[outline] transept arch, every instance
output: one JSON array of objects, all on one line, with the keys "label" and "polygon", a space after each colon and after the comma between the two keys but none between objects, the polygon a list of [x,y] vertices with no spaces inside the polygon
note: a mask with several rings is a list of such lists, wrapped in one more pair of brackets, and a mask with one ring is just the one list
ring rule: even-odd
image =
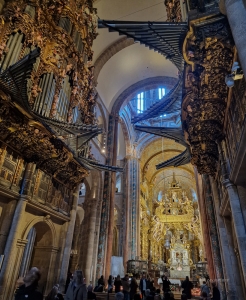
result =
[{"label": "transept arch", "polygon": [[49,228],[51,232],[52,236],[51,241],[52,239],[52,245],[53,247],[57,247],[58,246],[57,241],[57,235],[55,227],[52,221],[51,220],[49,215],[48,215],[44,217],[36,217],[31,220],[26,226],[23,231],[21,237],[24,240],[26,240],[27,236],[30,231],[30,229],[36,225],[37,224],[41,222],[45,223]]},{"label": "transept arch", "polygon": [[170,89],[172,89],[178,81],[178,79],[173,77],[165,76],[158,76],[156,77],[150,77],[137,82],[133,84],[127,88],[113,99],[112,100],[112,107],[111,112],[112,114],[116,114],[120,111],[121,107],[131,100],[131,99],[136,93],[141,91],[144,90],[153,89],[159,87],[160,85],[164,85],[168,87]]}]

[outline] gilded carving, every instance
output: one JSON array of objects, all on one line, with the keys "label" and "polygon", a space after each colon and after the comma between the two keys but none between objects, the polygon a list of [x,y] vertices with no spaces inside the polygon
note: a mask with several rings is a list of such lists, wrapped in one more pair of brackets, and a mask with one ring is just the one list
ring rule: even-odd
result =
[{"label": "gilded carving", "polygon": [[0,59],[7,55],[10,50],[9,48],[11,36],[16,32],[23,34],[22,41],[22,46],[19,53],[19,59],[23,58],[28,52],[36,47],[40,47],[40,59],[33,71],[31,75],[31,84],[32,86],[29,101],[32,108],[38,96],[43,91],[40,87],[41,75],[48,73],[52,73],[55,80],[55,90],[50,111],[50,118],[57,118],[58,101],[62,101],[60,95],[65,76],[69,76],[70,84],[72,92],[69,101],[70,102],[67,114],[67,121],[72,123],[72,111],[76,106],[81,112],[81,118],[84,123],[89,124],[95,122],[94,118],[93,109],[96,95],[94,91],[93,80],[93,72],[94,68],[91,64],[93,53],[91,49],[93,41],[97,35],[96,29],[97,23],[96,11],[93,7],[91,1],[63,1],[44,1],[34,0],[30,2],[22,0],[17,5],[16,1],[9,1],[1,17],[0,30],[1,34],[0,39]]},{"label": "gilded carving", "polygon": [[167,17],[167,22],[182,22],[182,17],[180,4],[180,0],[165,0],[164,3],[166,7]]},{"label": "gilded carving", "polygon": [[212,23],[210,19],[207,25],[205,20],[203,26],[196,27],[196,23],[191,23],[191,29],[187,36],[183,46],[183,54],[187,64],[185,71],[185,94],[182,106],[182,113],[183,127],[188,135],[187,139],[191,147],[192,158],[191,163],[197,166],[199,173],[213,175],[217,172],[218,152],[216,141],[223,140],[223,127],[227,96],[227,89],[225,83],[225,76],[230,73],[231,66],[233,55],[233,47],[230,37],[230,31],[225,19]]},{"label": "gilded carving", "polygon": [[16,108],[12,107],[12,104],[0,99],[0,108],[1,106],[0,115],[0,132],[2,141],[15,149],[27,161],[36,163],[37,167],[38,168],[54,177],[58,181],[72,188],[83,180],[84,177],[88,176],[88,171],[75,161],[71,153],[66,149],[61,141],[53,136],[45,129],[40,129],[43,127],[33,122],[28,122],[28,120],[18,112]]}]

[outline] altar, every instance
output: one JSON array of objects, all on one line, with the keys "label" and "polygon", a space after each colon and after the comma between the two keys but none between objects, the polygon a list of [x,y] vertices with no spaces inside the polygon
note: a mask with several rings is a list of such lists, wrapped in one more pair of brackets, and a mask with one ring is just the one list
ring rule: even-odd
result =
[{"label": "altar", "polygon": [[186,275],[190,277],[190,270],[189,253],[187,247],[188,245],[184,242],[186,241],[182,241],[179,239],[175,239],[174,236],[171,244],[170,255],[170,278],[181,278],[185,279]]}]

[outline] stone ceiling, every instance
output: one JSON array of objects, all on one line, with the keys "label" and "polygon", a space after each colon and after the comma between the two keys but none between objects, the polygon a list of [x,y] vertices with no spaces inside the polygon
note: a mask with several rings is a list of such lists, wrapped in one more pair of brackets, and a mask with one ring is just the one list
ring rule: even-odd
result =
[{"label": "stone ceiling", "polygon": [[[107,109],[110,111],[117,96],[131,85],[141,80],[152,77],[161,76],[169,76],[177,78],[177,69],[170,61],[165,59],[162,55],[148,49],[144,46],[139,44],[133,44],[115,52],[111,45],[123,38],[116,33],[111,33],[106,29],[99,29],[99,35],[93,44],[94,55],[94,59],[93,63],[95,63],[99,56],[108,51],[107,55],[107,60],[104,65],[99,66],[101,70],[97,79],[97,89]],[[151,1],[145,0],[124,0],[102,0],[95,2],[95,6],[98,10],[98,15],[100,19],[117,20],[152,21],[166,21],[166,9],[163,1],[155,0]]]}]

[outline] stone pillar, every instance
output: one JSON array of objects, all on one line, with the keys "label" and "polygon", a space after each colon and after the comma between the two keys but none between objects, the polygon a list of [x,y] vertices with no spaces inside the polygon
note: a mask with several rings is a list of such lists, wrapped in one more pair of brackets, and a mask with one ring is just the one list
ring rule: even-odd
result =
[{"label": "stone pillar", "polygon": [[239,197],[242,210],[244,221],[245,225],[246,223],[246,188],[242,186],[237,186],[238,193]]},{"label": "stone pillar", "polygon": [[[111,197],[112,187],[111,183],[112,179],[112,172],[105,171],[104,181],[103,196],[102,200],[101,215],[100,229],[99,238],[98,248],[97,267],[96,275],[98,279],[100,276],[105,274],[106,268],[105,258],[108,250],[107,245],[108,240],[107,238],[108,230],[108,225],[110,206],[110,202],[115,199]],[[110,113],[109,120],[108,128],[107,147],[107,157],[106,164],[112,165],[112,161],[114,148],[115,138],[114,131],[115,133],[115,116]]]},{"label": "stone pillar", "polygon": [[129,255],[128,251],[129,249],[129,209],[130,203],[129,205],[130,197],[129,193],[130,193],[129,187],[130,171],[130,166],[129,168],[130,163],[130,159],[128,156],[126,159],[124,175],[124,180],[125,184],[124,189],[125,209],[124,229],[124,245],[123,256],[123,260],[125,271],[126,273],[127,267],[127,263]]},{"label": "stone pillar", "polygon": [[195,171],[198,196],[198,201],[199,205],[201,222],[203,235],[204,244],[205,252],[208,264],[208,270],[210,278],[215,278],[215,271],[214,267],[212,254],[210,237],[209,230],[205,201],[205,197],[203,191],[202,177],[196,172]]},{"label": "stone pillar", "polygon": [[206,209],[209,220],[209,233],[211,241],[212,248],[213,262],[215,270],[216,279],[218,280],[218,286],[220,290],[220,292],[222,296],[222,300],[226,300],[226,294],[224,278],[223,268],[222,264],[220,246],[219,242],[217,226],[215,217],[213,201],[212,194],[209,177],[207,175],[203,175],[204,189],[205,193],[205,197]]},{"label": "stone pillar", "polygon": [[244,284],[246,284],[246,236],[245,225],[241,208],[240,201],[237,190],[236,186],[228,179],[224,179],[222,184],[226,187],[228,194],[231,210],[235,233],[238,246],[243,274],[244,280]]},{"label": "stone pillar", "polygon": [[227,167],[226,159],[224,156],[222,145],[218,143],[221,165],[222,179],[222,183],[225,187],[227,191],[231,210],[233,223],[234,225],[234,229],[236,236],[236,241],[237,241],[240,258],[244,281],[244,285],[246,285],[246,229],[243,215],[241,207],[240,200],[236,186],[230,181],[228,172]]},{"label": "stone pillar", "polygon": [[243,69],[244,75],[245,77],[246,75],[246,49],[245,45],[246,35],[246,7],[242,0],[224,0],[225,4],[225,8],[227,16],[232,33],[234,40],[238,53],[242,69]]},{"label": "stone pillar", "polygon": [[45,289],[45,294],[47,295],[54,285],[55,284],[56,284],[55,280],[56,272],[57,272],[56,265],[56,259],[58,254],[59,248],[55,247],[51,247],[50,252],[51,252],[50,257],[50,262],[49,266],[48,271],[47,283]]},{"label": "stone pillar", "polygon": [[139,182],[138,178],[139,172],[139,163],[137,158],[132,158],[131,163],[129,187],[130,191],[131,214],[131,230],[130,234],[131,238],[131,259],[135,259],[137,255],[137,249],[138,229],[138,210],[139,202],[138,204],[139,196],[139,188],[138,190]]},{"label": "stone pillar", "polygon": [[76,219],[76,213],[78,204],[79,194],[79,185],[74,192],[73,197],[73,201],[72,208],[70,212],[70,220],[66,236],[66,239],[63,254],[63,255],[59,282],[62,293],[65,289],[65,287],[67,276],[68,270],[70,257],[72,244],[74,228]]},{"label": "stone pillar", "polygon": [[236,257],[233,248],[231,247],[232,239],[229,235],[230,235],[226,227],[224,217],[221,216],[219,211],[220,207],[218,188],[216,181],[210,176],[210,181],[212,189],[214,203],[215,211],[220,239],[220,243],[221,247],[220,247],[223,258],[224,265],[225,281],[226,288],[227,300],[232,300],[243,299],[243,293],[240,276],[237,269],[235,261]]},{"label": "stone pillar", "polygon": [[27,238],[28,242],[25,248],[23,257],[21,266],[20,271],[19,273],[20,277],[24,277],[27,272],[30,265],[30,262],[33,249],[36,236],[36,231],[34,227],[33,226],[27,236]]},{"label": "stone pillar", "polygon": [[[96,225],[97,209],[97,205],[98,199],[93,198],[88,201],[90,201],[88,206],[86,212],[89,213],[88,225],[87,236],[87,244],[86,257],[84,273],[85,272],[86,283],[89,284],[92,276],[91,272],[92,270],[93,260],[92,262],[94,252],[93,248],[94,248],[95,231]],[[94,189],[96,188],[95,186]]]},{"label": "stone pillar", "polygon": [[0,254],[3,254],[7,238],[8,237],[12,219],[13,219],[14,214],[16,206],[16,202],[18,201],[10,199],[7,205],[6,206],[6,211],[4,214],[4,219],[3,219],[1,228],[0,233]]},{"label": "stone pillar", "polygon": [[[15,211],[5,248],[4,255],[4,259],[1,271],[0,280],[0,300],[4,300],[11,299],[13,296],[14,289],[18,274],[19,270],[16,259],[18,253],[18,262],[20,262],[22,257],[25,246],[20,239],[21,235],[21,225],[25,217],[24,218],[27,201],[31,198],[30,197],[31,181],[35,170],[35,165],[32,163],[28,163],[26,166],[21,188],[20,191],[20,195]],[[21,248],[19,253],[18,250],[19,250],[18,243],[19,243]]]},{"label": "stone pillar", "polygon": [[[109,277],[111,268],[111,260],[112,254],[113,238],[114,218],[115,197],[116,177],[116,173],[112,171],[111,178],[111,187],[110,196],[109,211],[108,228],[107,247],[106,260],[105,277],[105,281]],[[115,116],[114,121],[114,133],[113,146],[112,165],[116,167],[117,159],[118,139],[118,116]]]},{"label": "stone pillar", "polygon": [[[234,234],[232,228],[233,226],[231,218],[224,218],[224,222],[227,233],[228,241],[228,254],[230,257],[232,266],[231,273],[236,274],[236,275],[233,279],[233,283],[236,287],[236,291],[235,295],[239,297],[235,297],[235,299],[246,299],[245,294],[245,288],[243,285],[241,273],[240,271],[241,267],[239,264],[240,258],[237,257],[237,252],[234,245],[234,237],[233,239]],[[228,256],[227,259],[229,259]]]}]

